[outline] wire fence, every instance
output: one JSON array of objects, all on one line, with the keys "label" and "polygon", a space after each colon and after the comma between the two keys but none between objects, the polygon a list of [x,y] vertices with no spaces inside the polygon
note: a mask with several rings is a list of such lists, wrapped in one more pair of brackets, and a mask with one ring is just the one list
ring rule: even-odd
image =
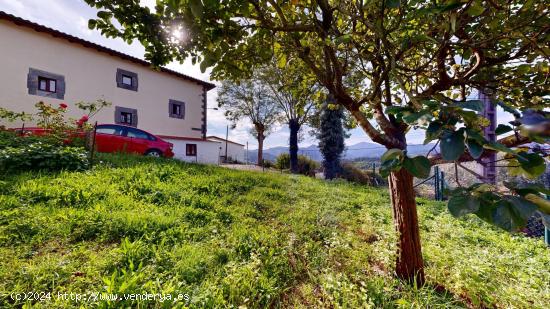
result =
[{"label": "wire fence", "polygon": [[[447,200],[449,191],[458,187],[467,187],[480,181],[474,173],[481,175],[483,174],[482,165],[476,162],[468,162],[460,164],[467,169],[455,167],[455,164],[443,164],[433,167],[429,177],[425,179],[414,178],[414,188],[417,196],[435,200]],[[550,165],[548,165],[545,173],[540,177],[536,179],[528,179],[521,177],[511,176],[507,166],[497,166],[496,188],[500,191],[505,191],[504,182],[531,183],[543,185],[546,188],[550,188]],[[549,239],[545,241],[550,245],[550,235],[550,231],[546,230],[546,236],[543,220],[540,214],[536,213],[528,220],[526,227],[521,231],[527,236],[537,238],[545,237]],[[355,165],[366,171],[379,173],[380,161],[371,160],[366,162],[354,162]]]}]

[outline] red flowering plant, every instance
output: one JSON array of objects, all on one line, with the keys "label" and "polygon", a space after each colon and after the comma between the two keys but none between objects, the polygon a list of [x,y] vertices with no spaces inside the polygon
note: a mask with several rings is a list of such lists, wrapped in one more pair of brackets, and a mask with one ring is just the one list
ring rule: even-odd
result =
[{"label": "red flowering plant", "polygon": [[82,101],[75,104],[78,108],[86,112],[80,119],[76,122],[79,127],[91,129],[91,125],[89,123],[89,119],[90,119],[99,113],[102,109],[111,105],[112,104],[104,99],[99,99],[93,102],[84,102]]},{"label": "red flowering plant", "polygon": [[94,102],[79,102],[74,104],[85,113],[78,120],[73,118],[66,118],[65,115],[69,108],[67,104],[61,103],[56,107],[41,101],[34,105],[38,108],[37,119],[37,124],[39,127],[47,130],[49,134],[65,144],[74,144],[85,135],[85,133],[91,129],[91,125],[89,123],[89,119],[97,114],[103,108],[112,104],[102,99],[100,99]]}]

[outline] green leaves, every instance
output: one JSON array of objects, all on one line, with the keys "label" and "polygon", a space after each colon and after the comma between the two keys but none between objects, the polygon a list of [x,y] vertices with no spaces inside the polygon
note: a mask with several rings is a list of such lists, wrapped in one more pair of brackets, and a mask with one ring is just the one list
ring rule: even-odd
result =
[{"label": "green leaves", "polygon": [[391,8],[398,8],[400,5],[400,0],[386,0],[385,3],[386,3],[386,7]]},{"label": "green leaves", "polygon": [[502,124],[498,124],[497,129],[496,127],[495,133],[496,135],[500,135],[513,131],[512,127],[511,127],[507,125]]},{"label": "green leaves", "polygon": [[431,168],[431,164],[428,158],[424,156],[416,156],[412,158],[405,157],[403,161],[403,167],[408,171],[414,176],[418,178],[428,178],[430,173]]},{"label": "green leaves", "polygon": [[447,206],[450,213],[457,218],[469,214],[474,214],[483,220],[488,222],[508,231],[516,231],[525,226],[528,219],[537,209],[537,205],[525,198],[519,196],[505,195],[502,196],[490,191],[495,190],[494,187],[480,184],[476,184],[467,188],[460,188],[453,190]]},{"label": "green leaves", "polygon": [[411,113],[405,112],[403,118],[402,116],[403,121],[404,121],[409,124],[413,124],[415,123],[422,117],[429,114],[429,112],[425,110],[420,110],[422,111]]},{"label": "green leaves", "polygon": [[472,213],[476,213],[479,209],[480,205],[480,201],[476,198],[468,193],[465,193],[457,195],[451,196],[448,202],[448,209],[451,214],[456,217],[460,217]]},{"label": "green leaves", "polygon": [[467,144],[468,150],[471,156],[475,159],[476,159],[480,158],[483,151],[484,150],[482,145],[475,140],[471,139],[468,139]]},{"label": "green leaves", "polygon": [[524,172],[531,176],[532,178],[536,178],[540,176],[545,172],[546,168],[545,162],[543,158],[539,155],[534,153],[520,152],[516,156],[517,160]]},{"label": "green leaves", "polygon": [[454,161],[458,159],[464,152],[465,148],[465,144],[464,131],[462,128],[457,131],[445,131],[441,138],[440,147],[442,156],[444,160]]},{"label": "green leaves", "polygon": [[506,196],[503,200],[499,201],[496,208],[493,213],[493,223],[499,227],[508,231],[515,231],[525,226],[526,222],[532,215],[537,208],[536,205],[522,198],[514,196]]},{"label": "green leaves", "polygon": [[381,160],[380,173],[382,177],[388,177],[392,171],[397,171],[401,169],[404,155],[403,151],[399,149],[390,149],[382,155]]},{"label": "green leaves", "polygon": [[381,158],[381,163],[380,172],[381,176],[386,177],[393,171],[398,171],[402,168],[404,168],[410,173],[414,176],[420,178],[425,178],[429,177],[431,166],[429,159],[424,156],[407,157],[404,151],[399,149],[390,149],[383,154]]},{"label": "green leaves", "polygon": [[476,16],[481,15],[484,11],[484,9],[480,2],[472,2],[472,5],[468,8],[466,12],[471,16]]},{"label": "green leaves", "polygon": [[483,111],[484,107],[484,103],[482,101],[478,100],[470,100],[463,102],[459,102],[454,105],[457,107],[473,110],[479,112]]},{"label": "green leaves", "polygon": [[203,14],[203,5],[201,0],[189,0],[189,6],[192,13],[196,18],[201,18]]},{"label": "green leaves", "polygon": [[443,130],[443,126],[441,122],[436,121],[432,121],[428,126],[428,127],[426,131],[424,143],[425,145],[434,140],[439,138],[439,136]]}]

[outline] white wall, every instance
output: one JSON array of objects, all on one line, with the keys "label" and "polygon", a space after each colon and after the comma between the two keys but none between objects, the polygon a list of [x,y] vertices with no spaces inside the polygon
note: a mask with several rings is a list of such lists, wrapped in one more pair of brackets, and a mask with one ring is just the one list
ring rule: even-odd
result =
[{"label": "white wall", "polygon": [[[209,141],[205,141],[185,140],[164,138],[162,139],[173,144],[174,146],[173,151],[176,156],[173,157],[187,162],[194,162],[208,164],[219,164],[219,158],[221,143],[217,142]],[[186,144],[197,144],[197,156],[186,156]]]},{"label": "white wall", "polygon": [[[240,162],[245,162],[245,155],[244,146],[235,144],[233,143],[227,143],[227,155],[230,159],[239,161]],[[225,157],[225,146],[226,142],[221,142],[222,146],[221,155]]]},{"label": "white wall", "polygon": [[228,142],[228,144],[224,139],[220,139],[216,137],[209,137],[208,139],[212,141],[216,141],[221,143],[221,147],[220,156],[225,156],[226,144],[227,144],[227,155],[230,159],[245,163],[245,152],[244,145],[236,144],[237,143]]}]

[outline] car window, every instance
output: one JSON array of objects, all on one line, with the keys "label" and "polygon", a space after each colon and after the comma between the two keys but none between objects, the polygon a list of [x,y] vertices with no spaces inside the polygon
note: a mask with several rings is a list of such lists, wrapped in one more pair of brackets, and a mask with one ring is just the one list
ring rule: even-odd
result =
[{"label": "car window", "polygon": [[142,139],[146,139],[149,140],[149,134],[143,131],[131,128],[127,128],[127,137]]},{"label": "car window", "polygon": [[96,131],[96,133],[112,135],[122,135],[122,132],[123,128],[119,126],[114,126],[109,125],[105,126],[97,126]]}]

